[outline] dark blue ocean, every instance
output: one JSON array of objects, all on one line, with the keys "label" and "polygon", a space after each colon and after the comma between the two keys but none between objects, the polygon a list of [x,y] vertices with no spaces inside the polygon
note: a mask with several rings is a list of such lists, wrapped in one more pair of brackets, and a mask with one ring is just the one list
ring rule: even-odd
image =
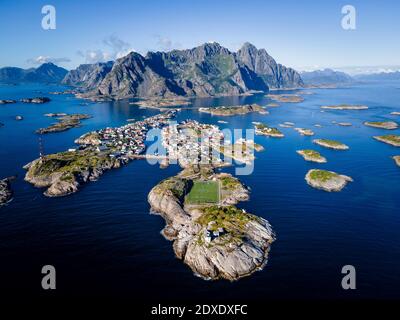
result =
[{"label": "dark blue ocean", "polygon": [[[0,99],[14,99],[44,95],[52,98],[50,103],[41,105],[21,104],[0,105],[0,122],[4,124],[0,129],[0,178],[17,175],[17,180],[13,182],[14,200],[0,210],[0,289],[2,293],[31,296],[43,294],[40,284],[42,265],[53,264],[57,271],[57,296],[94,296],[135,298],[141,300],[199,301],[205,299],[257,300],[282,299],[309,299],[400,298],[400,169],[390,157],[400,154],[400,149],[374,140],[371,136],[389,133],[384,130],[366,127],[361,122],[368,120],[396,120],[389,112],[400,111],[400,82],[362,84],[349,88],[307,90],[315,94],[304,96],[306,101],[296,104],[289,103],[270,109],[270,115],[258,114],[221,118],[186,109],[178,113],[178,120],[191,119],[217,124],[218,119],[229,121],[220,127],[252,128],[252,121],[261,121],[274,126],[286,121],[294,122],[297,127],[313,128],[315,137],[303,137],[291,128],[280,128],[287,135],[282,140],[256,136],[256,141],[265,147],[265,151],[258,153],[253,174],[238,177],[252,189],[250,201],[239,206],[270,221],[277,236],[269,256],[269,262],[264,270],[233,283],[225,281],[205,281],[193,275],[190,269],[174,256],[171,244],[159,234],[165,223],[160,217],[149,214],[147,195],[151,188],[161,180],[178,172],[176,165],[163,170],[144,161],[135,161],[120,169],[109,171],[96,182],[86,184],[77,194],[61,198],[46,198],[42,192],[24,181],[23,165],[38,157],[39,147],[36,129],[49,125],[55,120],[42,115],[49,112],[88,113],[94,117],[82,122],[82,126],[65,132],[45,135],[43,141],[44,153],[58,152],[74,146],[74,139],[86,132],[108,126],[121,126],[130,118],[140,119],[159,112],[129,105],[128,101],[86,104],[70,95],[47,95],[51,91],[66,89],[58,86],[30,85],[0,86]],[[351,176],[355,180],[339,193],[328,193],[310,188],[303,178],[310,168],[323,168]],[[271,102],[261,94],[260,96],[194,100],[194,106],[214,106],[256,102],[264,105]],[[327,164],[315,164],[304,161],[295,151],[301,148],[316,148],[329,160]],[[327,138],[340,140],[350,146],[350,151],[331,151],[312,144],[313,138]],[[357,289],[344,291],[341,287],[343,265],[353,265],[357,272]],[[320,111],[321,104],[367,104],[370,108],[364,111]],[[332,121],[353,123],[352,127],[338,127]],[[24,121],[15,121],[15,115],[23,115]],[[318,123],[324,127],[313,127]]]}]

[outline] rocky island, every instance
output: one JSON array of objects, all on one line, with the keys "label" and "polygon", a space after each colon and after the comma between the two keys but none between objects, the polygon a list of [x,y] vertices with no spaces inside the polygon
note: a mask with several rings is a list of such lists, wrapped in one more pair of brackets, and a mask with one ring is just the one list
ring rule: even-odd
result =
[{"label": "rocky island", "polygon": [[32,98],[24,98],[20,100],[20,102],[25,103],[41,104],[46,103],[51,101],[50,98],[46,97],[36,97]]},{"label": "rocky island", "polygon": [[305,150],[301,150],[295,151],[299,154],[307,161],[321,163],[326,163],[327,161],[325,157],[324,157],[318,152],[314,150],[307,149]]},{"label": "rocky island", "polygon": [[13,177],[8,178],[2,179],[0,181],[0,207],[4,205],[10,201],[12,199],[13,193],[11,189],[11,185],[10,183],[12,179],[13,181]]},{"label": "rocky island", "polygon": [[352,182],[353,180],[352,178],[344,175],[341,175],[331,171],[312,169],[306,175],[305,179],[309,185],[314,188],[323,190],[329,192],[337,192],[342,190],[346,186],[348,182]]},{"label": "rocky island", "polygon": [[400,166],[400,155],[396,155],[398,156],[394,156],[392,157],[395,162],[397,165],[398,166]]},{"label": "rocky island", "polygon": [[278,129],[273,127],[269,127],[268,125],[261,123],[257,123],[259,124],[255,124],[255,134],[258,135],[262,135],[279,138],[283,138],[284,136],[284,134]]},{"label": "rocky island", "polygon": [[314,132],[310,129],[298,128],[296,128],[294,129],[302,135],[305,136],[313,136],[314,134]]},{"label": "rocky island", "polygon": [[302,96],[294,94],[268,94],[267,97],[271,99],[279,102],[288,103],[299,103],[304,101],[304,99]]},{"label": "rocky island", "polygon": [[46,128],[41,128],[36,131],[36,133],[41,134],[60,132],[68,130],[72,128],[79,127],[81,123],[81,120],[91,118],[91,116],[86,114],[74,114],[68,115],[63,113],[59,114],[55,113],[56,114],[47,114],[44,116],[52,117],[56,117],[58,121],[58,122],[53,124]]},{"label": "rocky island", "polygon": [[0,99],[0,104],[12,104],[16,103],[16,100],[7,99],[3,100],[4,99]]},{"label": "rocky island", "polygon": [[206,166],[193,166],[184,170],[176,176],[163,180],[149,192],[148,199],[153,212],[162,216],[167,224],[161,233],[169,240],[173,242],[173,247],[176,257],[180,259],[192,269],[194,273],[206,279],[225,279],[233,281],[251,274],[256,271],[261,269],[266,265],[271,244],[275,237],[271,227],[267,220],[248,213],[234,206],[237,202],[247,200],[249,196],[247,188],[241,184],[239,180],[227,173],[215,173],[212,167]]},{"label": "rocky island", "polygon": [[199,108],[199,112],[208,113],[212,115],[223,116],[244,115],[250,113],[257,112],[261,114],[268,114],[268,112],[264,108],[257,104],[246,104],[248,105],[230,106],[224,106],[212,108]]},{"label": "rocky island", "polygon": [[353,105],[345,104],[341,104],[339,105],[333,105],[325,106],[321,106],[321,109],[325,109],[340,110],[364,110],[368,109],[368,106],[364,105]]},{"label": "rocky island", "polygon": [[373,138],[377,140],[394,146],[399,147],[400,147],[400,136],[398,135],[385,135],[383,136],[374,136]]},{"label": "rocky island", "polygon": [[133,105],[135,105],[146,108],[153,108],[158,109],[167,107],[180,106],[184,106],[191,105],[191,103],[189,99],[182,97],[179,97],[175,98],[155,98],[143,99],[135,102],[131,102],[128,104]]},{"label": "rocky island", "polygon": [[341,122],[337,123],[338,126],[347,127],[353,126],[352,125],[352,123],[348,122]]},{"label": "rocky island", "polygon": [[100,153],[90,150],[81,150],[77,151],[63,152],[47,155],[35,160],[23,167],[27,172],[24,180],[39,188],[47,188],[44,195],[51,197],[64,196],[77,192],[80,185],[89,181],[95,181],[107,170],[120,167],[122,163],[121,160],[114,157],[110,157],[110,153]]},{"label": "rocky island", "polygon": [[399,127],[397,123],[393,121],[376,121],[374,122],[364,122],[364,125],[376,128],[391,130],[397,129]]},{"label": "rocky island", "polygon": [[349,148],[348,146],[340,142],[334,140],[324,139],[316,139],[312,141],[314,143],[327,148],[338,150],[348,150]]}]

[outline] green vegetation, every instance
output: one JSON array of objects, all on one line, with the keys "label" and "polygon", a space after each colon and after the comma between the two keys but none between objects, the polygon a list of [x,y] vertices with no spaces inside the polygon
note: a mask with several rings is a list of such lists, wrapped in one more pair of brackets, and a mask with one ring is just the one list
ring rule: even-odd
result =
[{"label": "green vegetation", "polygon": [[307,156],[314,158],[320,158],[322,157],[320,153],[314,150],[308,149],[304,150],[301,151]]},{"label": "green vegetation", "polygon": [[339,146],[344,145],[341,142],[333,140],[325,139],[319,139],[320,142],[328,145],[335,146]]},{"label": "green vegetation", "polygon": [[214,181],[193,181],[193,185],[190,191],[186,196],[185,203],[192,204],[201,204],[214,203],[218,203],[219,199],[219,186],[218,182]]},{"label": "green vegetation", "polygon": [[367,123],[365,124],[378,125],[384,125],[388,122],[382,121],[369,121],[364,123]]},{"label": "green vegetation", "polygon": [[314,170],[310,173],[310,177],[311,179],[320,181],[325,182],[329,180],[338,176],[337,174],[329,171],[323,170]]},{"label": "green vegetation", "polygon": [[255,128],[265,134],[277,135],[281,135],[283,133],[280,130],[274,127],[269,127],[268,125],[261,123],[255,125]]},{"label": "green vegetation", "polygon": [[241,184],[239,180],[235,178],[230,176],[225,176],[227,177],[222,177],[218,179],[221,181],[222,187],[224,189],[232,191],[233,190],[237,189]]},{"label": "green vegetation", "polygon": [[220,227],[224,228],[228,232],[242,232],[246,224],[250,221],[257,219],[258,218],[254,216],[242,211],[234,206],[228,206],[224,207],[218,206],[211,206],[203,209],[203,214],[198,218],[197,223],[205,227],[212,221],[216,223],[212,225],[212,229],[216,230]]},{"label": "green vegetation", "polygon": [[91,116],[84,114],[73,114],[71,115],[65,115],[58,117],[57,118],[58,122],[53,124],[46,128],[42,128],[37,130],[36,132],[42,134],[65,131],[70,129],[76,127],[80,126],[81,122],[80,120],[87,119],[91,118]]},{"label": "green vegetation", "polygon": [[396,146],[400,146],[400,136],[398,135],[384,135],[382,136],[378,136],[373,138],[383,141],[384,142],[386,142],[392,144]]},{"label": "green vegetation", "polygon": [[114,160],[110,158],[107,154],[99,154],[94,151],[84,150],[86,151],[70,152],[62,152],[45,156],[34,164],[29,170],[28,174],[33,177],[45,177],[53,174],[60,173],[61,175],[60,179],[63,181],[73,181],[76,174],[80,174],[84,171],[89,171],[99,167],[112,167]]},{"label": "green vegetation", "polygon": [[160,192],[164,192],[168,191],[172,192],[174,196],[181,200],[182,200],[188,188],[188,184],[187,180],[178,178],[179,177],[172,177],[164,180],[157,186]]}]

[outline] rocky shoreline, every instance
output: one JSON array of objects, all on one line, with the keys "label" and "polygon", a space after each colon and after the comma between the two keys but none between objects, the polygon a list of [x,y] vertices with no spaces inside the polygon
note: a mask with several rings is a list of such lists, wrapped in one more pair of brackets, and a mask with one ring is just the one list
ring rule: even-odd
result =
[{"label": "rocky shoreline", "polygon": [[62,113],[58,114],[59,113],[56,113],[52,114],[47,114],[44,116],[53,117],[57,117],[55,118],[59,121],[58,122],[53,124],[46,128],[41,128],[36,131],[36,133],[41,134],[53,133],[66,131],[67,130],[78,127],[81,125],[81,120],[87,119],[91,118],[91,116],[86,114],[72,114],[70,115]]},{"label": "rocky shoreline", "polygon": [[265,96],[275,101],[286,103],[299,103],[304,101],[304,99],[302,96],[295,94],[269,94]]},{"label": "rocky shoreline", "polygon": [[79,187],[84,183],[97,180],[104,172],[111,169],[118,168],[123,164],[121,160],[109,156],[109,154],[103,154],[88,150],[79,150],[81,151],[62,152],[55,154],[47,155],[33,161],[24,166],[24,169],[27,170],[24,180],[32,184],[38,188],[47,188],[43,195],[50,197],[56,197],[69,195],[78,191]]},{"label": "rocky shoreline", "polygon": [[389,130],[393,130],[398,128],[399,127],[398,123],[397,123],[393,121],[380,121],[370,122],[366,121],[365,123],[364,121],[364,125],[376,128],[384,129]]},{"label": "rocky shoreline", "polygon": [[1,179],[0,182],[0,207],[12,200],[13,194],[11,187],[11,183],[10,182],[15,178],[13,177],[8,177],[10,178]]},{"label": "rocky shoreline", "polygon": [[345,175],[341,175],[331,171],[313,169],[308,171],[305,178],[307,182],[311,187],[329,192],[338,192],[342,190],[346,186],[348,182],[352,182],[354,180],[350,177]]},{"label": "rocky shoreline", "polygon": [[342,104],[340,105],[335,105],[325,106],[321,106],[321,109],[341,110],[367,110],[368,108],[368,106],[364,105],[354,105]]},{"label": "rocky shoreline", "polygon": [[394,156],[392,157],[395,162],[397,166],[400,166],[400,155],[396,155],[398,156]]},{"label": "rocky shoreline", "polygon": [[257,135],[261,135],[268,136],[276,138],[283,138],[284,136],[284,135],[281,131],[276,128],[267,126],[267,125],[261,123],[257,123],[256,125],[255,123],[255,134]]},{"label": "rocky shoreline", "polygon": [[212,108],[198,108],[199,112],[208,113],[212,115],[223,116],[244,115],[250,113],[257,112],[261,114],[268,114],[268,112],[264,108],[257,104],[245,104],[247,105],[229,106],[224,106]]},{"label": "rocky shoreline", "polygon": [[295,128],[296,131],[300,134],[304,136],[313,136],[314,134],[314,133],[311,129],[299,128]]},{"label": "rocky shoreline", "polygon": [[[194,273],[206,279],[225,279],[233,281],[251,274],[256,271],[261,269],[266,265],[271,244],[275,238],[272,228],[265,219],[250,214],[235,207],[234,204],[248,199],[248,190],[237,179],[226,173],[216,174],[211,167],[192,167],[184,170],[176,176],[164,180],[151,190],[147,197],[153,212],[162,216],[166,222],[166,226],[162,232],[167,239],[173,242],[173,247],[176,257],[180,259],[192,269]],[[217,204],[188,204],[185,199],[195,181],[220,183],[222,198]]]},{"label": "rocky shoreline", "polygon": [[336,150],[348,150],[349,148],[348,146],[340,142],[334,140],[322,139],[316,139],[312,141],[314,143],[324,147]]},{"label": "rocky shoreline", "polygon": [[377,140],[391,145],[396,147],[400,147],[400,136],[398,135],[386,135],[384,136],[374,136],[373,138]]},{"label": "rocky shoreline", "polygon": [[321,163],[326,163],[327,161],[328,160],[324,157],[318,152],[314,150],[297,150],[296,152],[300,155],[307,161]]}]

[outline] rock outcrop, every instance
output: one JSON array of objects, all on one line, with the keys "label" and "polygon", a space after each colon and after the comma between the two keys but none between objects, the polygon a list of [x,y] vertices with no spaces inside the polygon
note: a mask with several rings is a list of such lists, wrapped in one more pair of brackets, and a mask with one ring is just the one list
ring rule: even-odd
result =
[{"label": "rock outcrop", "polygon": [[304,85],[299,73],[293,69],[289,68],[277,63],[267,52],[265,49],[258,49],[253,45],[247,42],[242,47],[237,53],[238,60],[255,73],[272,89],[281,88],[296,88],[301,87]]},{"label": "rock outcrop", "polygon": [[329,192],[337,192],[342,190],[346,186],[348,182],[352,182],[353,180],[352,178],[345,175],[341,175],[331,171],[312,169],[306,175],[305,179],[309,185],[314,188],[323,190]]},{"label": "rock outcrop", "polygon": [[366,121],[368,122],[364,122],[364,125],[377,128],[389,130],[393,130],[398,128],[399,126],[397,122],[391,121],[378,121],[370,122]]},{"label": "rock outcrop", "polygon": [[382,136],[374,136],[373,138],[377,140],[391,145],[396,147],[400,147],[400,135],[386,135]]},{"label": "rock outcrop", "polygon": [[324,157],[318,152],[314,150],[311,150],[307,149],[305,150],[300,150],[296,151],[299,155],[303,156],[303,158],[307,161],[321,163],[326,163],[327,161],[328,160]]},{"label": "rock outcrop", "polygon": [[43,195],[51,197],[65,196],[77,192],[81,184],[90,181],[95,181],[106,171],[114,168],[118,168],[122,165],[119,159],[109,157],[107,154],[99,154],[91,151],[83,150],[85,151],[62,152],[55,154],[47,155],[33,161],[24,166],[27,171],[24,180],[39,188],[47,188]]},{"label": "rock outcrop", "polygon": [[338,141],[327,139],[314,139],[313,142],[314,143],[327,148],[337,150],[348,150],[349,148],[348,146]]},{"label": "rock outcrop", "polygon": [[106,75],[110,72],[114,63],[111,61],[107,62],[103,62],[92,64],[83,64],[79,66],[75,69],[68,72],[63,79],[62,82],[64,84],[76,86],[81,86],[85,89],[93,89],[97,87],[104,79]]},{"label": "rock outcrop", "polygon": [[11,189],[11,185],[10,183],[13,178],[11,177],[11,178],[0,179],[0,207],[4,205],[10,201],[12,199],[13,193]]},{"label": "rock outcrop", "polygon": [[[197,274],[206,279],[222,279],[235,280],[248,275],[264,267],[267,261],[270,246],[274,239],[274,234],[268,222],[262,218],[254,216],[236,208],[232,204],[248,199],[248,191],[237,179],[228,174],[198,174],[184,172],[191,169],[186,169],[177,176],[162,181],[149,192],[148,199],[153,211],[161,215],[166,220],[166,226],[163,231],[164,236],[169,240],[173,241],[173,247],[176,257],[182,260]],[[217,204],[189,204],[185,202],[186,195],[190,192],[194,181],[199,181],[220,181],[224,200]]]}]

